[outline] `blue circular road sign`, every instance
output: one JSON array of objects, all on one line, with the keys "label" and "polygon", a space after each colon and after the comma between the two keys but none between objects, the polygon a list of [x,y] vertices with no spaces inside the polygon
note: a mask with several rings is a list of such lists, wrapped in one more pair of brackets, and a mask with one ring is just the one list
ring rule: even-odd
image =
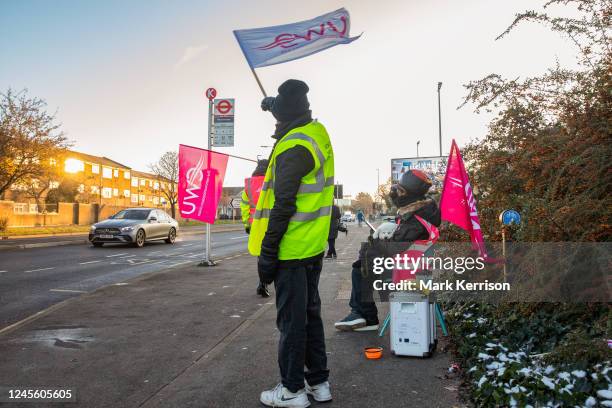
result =
[{"label": "blue circular road sign", "polygon": [[520,215],[517,211],[510,209],[508,210],[504,210],[500,215],[500,221],[503,225],[520,224],[521,220],[521,216]]}]

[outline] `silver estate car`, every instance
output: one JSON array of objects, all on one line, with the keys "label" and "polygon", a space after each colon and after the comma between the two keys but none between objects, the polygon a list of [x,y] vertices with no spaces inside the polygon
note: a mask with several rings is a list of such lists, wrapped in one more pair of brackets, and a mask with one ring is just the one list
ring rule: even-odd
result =
[{"label": "silver estate car", "polygon": [[165,240],[166,243],[173,244],[176,238],[179,227],[178,222],[168,215],[162,210],[151,208],[129,208],[119,212],[108,219],[92,225],[89,235],[89,240],[94,247],[100,247],[107,243],[130,243],[137,247],[142,247],[146,241],[157,240]]}]

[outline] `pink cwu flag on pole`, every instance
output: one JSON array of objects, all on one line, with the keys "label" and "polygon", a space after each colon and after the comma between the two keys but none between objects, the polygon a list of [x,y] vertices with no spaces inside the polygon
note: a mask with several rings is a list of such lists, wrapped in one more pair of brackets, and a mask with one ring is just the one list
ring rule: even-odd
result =
[{"label": "pink cwu flag on pole", "polygon": [[444,181],[440,204],[442,219],[454,224],[468,232],[470,236],[473,248],[477,251],[480,256],[487,259],[488,257],[483,238],[476,206],[476,202],[463,161],[461,154],[455,140],[453,140],[450,154],[449,154],[446,173]]},{"label": "pink cwu flag on pole", "polygon": [[223,182],[227,166],[228,156],[224,154],[180,144],[179,149],[179,172],[178,195],[179,212],[183,218],[196,219],[214,225],[218,205],[222,192]]}]

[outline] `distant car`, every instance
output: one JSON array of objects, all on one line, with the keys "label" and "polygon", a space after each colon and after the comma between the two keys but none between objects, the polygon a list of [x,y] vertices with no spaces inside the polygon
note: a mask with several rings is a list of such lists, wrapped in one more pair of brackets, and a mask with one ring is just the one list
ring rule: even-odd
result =
[{"label": "distant car", "polygon": [[392,214],[381,214],[380,217],[381,217],[381,221],[385,222],[395,222],[396,220],[396,216]]},{"label": "distant car", "polygon": [[220,220],[228,220],[232,218],[229,215],[225,214],[221,214],[219,217]]},{"label": "distant car", "polygon": [[162,210],[150,208],[130,208],[119,212],[108,219],[92,225],[89,235],[89,240],[94,247],[100,247],[107,243],[125,243],[132,244],[137,247],[143,247],[146,241],[159,240],[165,240],[166,243],[172,244],[175,242],[179,227],[178,222],[169,216]]},{"label": "distant car", "polygon": [[351,222],[352,220],[352,216],[350,215],[344,215],[341,217],[341,221],[344,222]]}]

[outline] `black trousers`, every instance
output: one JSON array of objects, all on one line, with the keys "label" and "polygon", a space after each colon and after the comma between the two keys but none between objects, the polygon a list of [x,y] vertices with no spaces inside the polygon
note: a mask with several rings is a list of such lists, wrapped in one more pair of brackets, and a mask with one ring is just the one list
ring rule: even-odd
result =
[{"label": "black trousers", "polygon": [[322,265],[322,259],[320,258],[303,265],[285,266],[281,263],[275,279],[275,284],[277,315],[277,326],[280,332],[280,337],[278,353],[278,360],[283,385],[292,392],[296,392],[304,387],[304,378],[313,386],[327,381],[329,374],[325,344],[323,323],[321,317],[321,302],[318,290],[318,286]]},{"label": "black trousers", "polygon": [[335,239],[328,239],[328,251],[327,255],[330,256],[337,256],[335,245]]},{"label": "black trousers", "polygon": [[359,267],[353,267],[352,272],[352,290],[349,305],[352,311],[365,319],[367,325],[374,325],[379,323],[378,316],[378,311],[373,298],[373,277],[371,274],[364,278]]}]

